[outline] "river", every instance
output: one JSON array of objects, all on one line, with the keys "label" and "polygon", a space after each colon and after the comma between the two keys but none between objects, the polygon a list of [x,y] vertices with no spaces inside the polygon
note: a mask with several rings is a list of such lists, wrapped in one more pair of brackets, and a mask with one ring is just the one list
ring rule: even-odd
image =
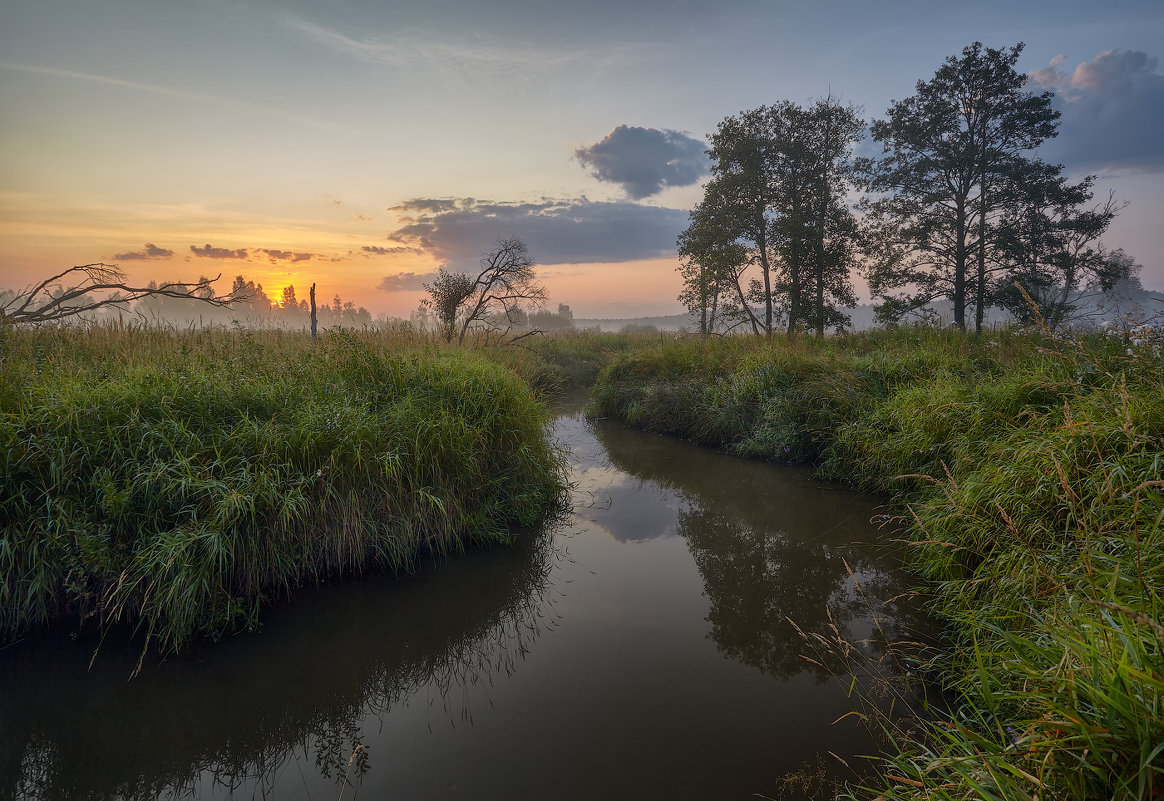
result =
[{"label": "river", "polygon": [[29,638],[0,652],[0,798],[39,799],[269,798],[276,799],[720,799],[799,796],[781,777],[819,767],[834,775],[877,747],[852,712],[847,683],[832,677],[797,630],[833,639],[834,628],[869,660],[884,662],[885,644],[917,625],[916,602],[900,596],[909,583],[876,525],[874,501],[815,481],[805,469],[741,460],[604,421],[586,421],[579,402],[564,405],[554,421],[556,436],[569,453],[575,510],[549,531],[525,533],[515,547],[479,551],[402,577],[370,576],[306,590],[268,610],[261,633],[235,636],[162,661],[149,657],[139,677],[127,680],[140,654],[109,636],[93,659],[94,643],[57,634]]}]

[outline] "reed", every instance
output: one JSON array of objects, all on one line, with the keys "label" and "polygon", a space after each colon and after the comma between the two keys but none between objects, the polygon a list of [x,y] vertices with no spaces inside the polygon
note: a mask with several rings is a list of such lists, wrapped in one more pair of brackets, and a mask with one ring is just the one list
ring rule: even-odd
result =
[{"label": "reed", "polygon": [[549,440],[546,415],[529,386],[511,371],[479,354],[435,347],[422,334],[330,331],[314,348],[305,334],[204,329],[177,331],[125,326],[0,331],[0,636],[9,641],[27,630],[60,621],[131,622],[163,648],[178,649],[195,637],[257,626],[263,605],[302,583],[369,570],[408,569],[421,554],[449,554],[477,542],[509,542],[517,526],[530,526],[562,504],[561,458]]}]

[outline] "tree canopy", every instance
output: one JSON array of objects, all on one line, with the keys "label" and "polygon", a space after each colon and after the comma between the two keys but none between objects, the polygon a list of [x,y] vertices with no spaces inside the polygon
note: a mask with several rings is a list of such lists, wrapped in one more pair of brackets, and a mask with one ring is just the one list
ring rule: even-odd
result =
[{"label": "tree canopy", "polygon": [[964,48],[960,57],[949,57],[929,81],[918,81],[914,96],[891,104],[885,119],[872,123],[872,138],[883,145],[883,156],[862,163],[873,198],[867,204],[871,263],[868,274],[871,291],[883,299],[881,317],[889,321],[942,297],[952,301],[955,325],[967,328],[967,308],[974,306],[976,331],[981,329],[984,310],[991,302],[991,275],[1008,267],[998,253],[998,229],[1014,208],[1022,176],[1036,170],[1056,175],[1060,167],[1040,163],[1032,151],[1057,133],[1059,113],[1052,108],[1052,92],[1025,92],[1026,77],[1014,68],[1024,45],[994,50],[976,42]]},{"label": "tree canopy", "polygon": [[855,265],[857,227],[846,197],[855,180],[850,150],[861,134],[862,123],[855,108],[840,105],[831,96],[806,107],[787,101],[755,109],[724,119],[709,138],[712,172],[703,200],[691,214],[690,224],[678,239],[685,287],[679,298],[700,318],[702,332],[746,324],[756,333],[772,334],[782,319],[790,336],[800,329],[813,329],[822,336],[826,327],[843,327],[848,319],[838,306],[856,303],[849,276]]}]

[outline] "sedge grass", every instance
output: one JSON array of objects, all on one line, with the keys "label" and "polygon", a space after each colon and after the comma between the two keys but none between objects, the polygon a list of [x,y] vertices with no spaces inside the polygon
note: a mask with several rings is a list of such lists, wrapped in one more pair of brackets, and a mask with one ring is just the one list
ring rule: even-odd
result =
[{"label": "sedge grass", "polygon": [[1130,332],[1055,337],[1005,330],[981,336],[919,328],[798,342],[676,339],[616,357],[600,375],[591,411],[756,458],[815,462],[821,475],[889,494],[903,521],[911,564],[924,579],[934,610],[948,625],[948,648],[930,665],[955,698],[950,718],[911,731],[886,721],[893,756],[882,766],[883,785],[853,791],[857,797],[960,799],[1149,799],[1164,795],[1164,603],[1164,533],[1164,358],[1159,336],[1143,325]]},{"label": "sedge grass", "polygon": [[471,352],[436,348],[419,337],[333,332],[313,348],[307,336],[282,332],[174,331],[114,326],[0,331],[0,636],[8,641],[33,628],[64,620],[133,623],[164,648],[179,649],[193,637],[255,626],[263,604],[302,583],[369,570],[408,568],[421,553],[448,554],[469,543],[509,541],[516,525],[532,525],[562,502],[561,458],[549,441],[544,413],[528,385],[509,370]]}]

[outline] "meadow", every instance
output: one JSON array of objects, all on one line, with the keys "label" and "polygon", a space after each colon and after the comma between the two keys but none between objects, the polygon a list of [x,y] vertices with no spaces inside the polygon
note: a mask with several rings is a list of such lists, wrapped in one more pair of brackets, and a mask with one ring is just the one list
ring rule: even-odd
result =
[{"label": "meadow", "polygon": [[[823,339],[683,338],[617,354],[601,373],[593,392],[592,413],[754,458],[814,463],[820,476],[882,494],[933,611],[945,626],[944,646],[912,653],[920,674],[935,678],[949,693],[949,712],[926,724],[877,713],[885,704],[858,702],[858,714],[884,730],[890,757],[878,786],[850,791],[857,797],[926,799],[1156,798],[1164,789],[1164,371],[1160,334],[1146,326],[1086,334],[1004,331],[975,336],[934,328],[906,328]],[[809,642],[808,654],[830,644]]]},{"label": "meadow", "polygon": [[258,627],[263,606],[303,584],[375,570],[406,570],[422,557],[452,554],[478,543],[511,542],[519,526],[531,526],[563,507],[561,456],[549,441],[546,413],[528,383],[508,368],[475,352],[439,347],[413,333],[330,332],[314,347],[305,333],[163,329],[112,325],[27,329],[0,326],[0,638],[6,643],[46,625],[109,628],[123,623],[142,633],[143,647],[175,652],[198,638]]},{"label": "meadow", "polygon": [[[977,336],[923,326],[814,339],[564,333],[509,347],[453,348],[406,328],[390,332],[330,331],[313,347],[305,333],[107,328],[0,329],[0,634],[7,642],[47,625],[108,628],[125,623],[162,650],[260,625],[263,606],[303,584],[374,570],[408,570],[420,557],[458,552],[476,543],[511,542],[518,526],[535,524],[563,506],[562,459],[548,440],[543,400],[565,385],[593,385],[590,413],[752,458],[815,464],[818,475],[874,493],[885,500],[887,536],[899,537],[944,635],[938,647],[897,649],[919,677],[945,688],[944,710],[920,720],[900,716],[881,699],[854,699],[855,712],[887,737],[875,786],[845,789],[851,797],[893,799],[1154,798],[1164,789],[1164,341],[1148,326],[1081,334],[1001,330]],[[826,641],[805,644],[805,655],[835,666]]]}]

